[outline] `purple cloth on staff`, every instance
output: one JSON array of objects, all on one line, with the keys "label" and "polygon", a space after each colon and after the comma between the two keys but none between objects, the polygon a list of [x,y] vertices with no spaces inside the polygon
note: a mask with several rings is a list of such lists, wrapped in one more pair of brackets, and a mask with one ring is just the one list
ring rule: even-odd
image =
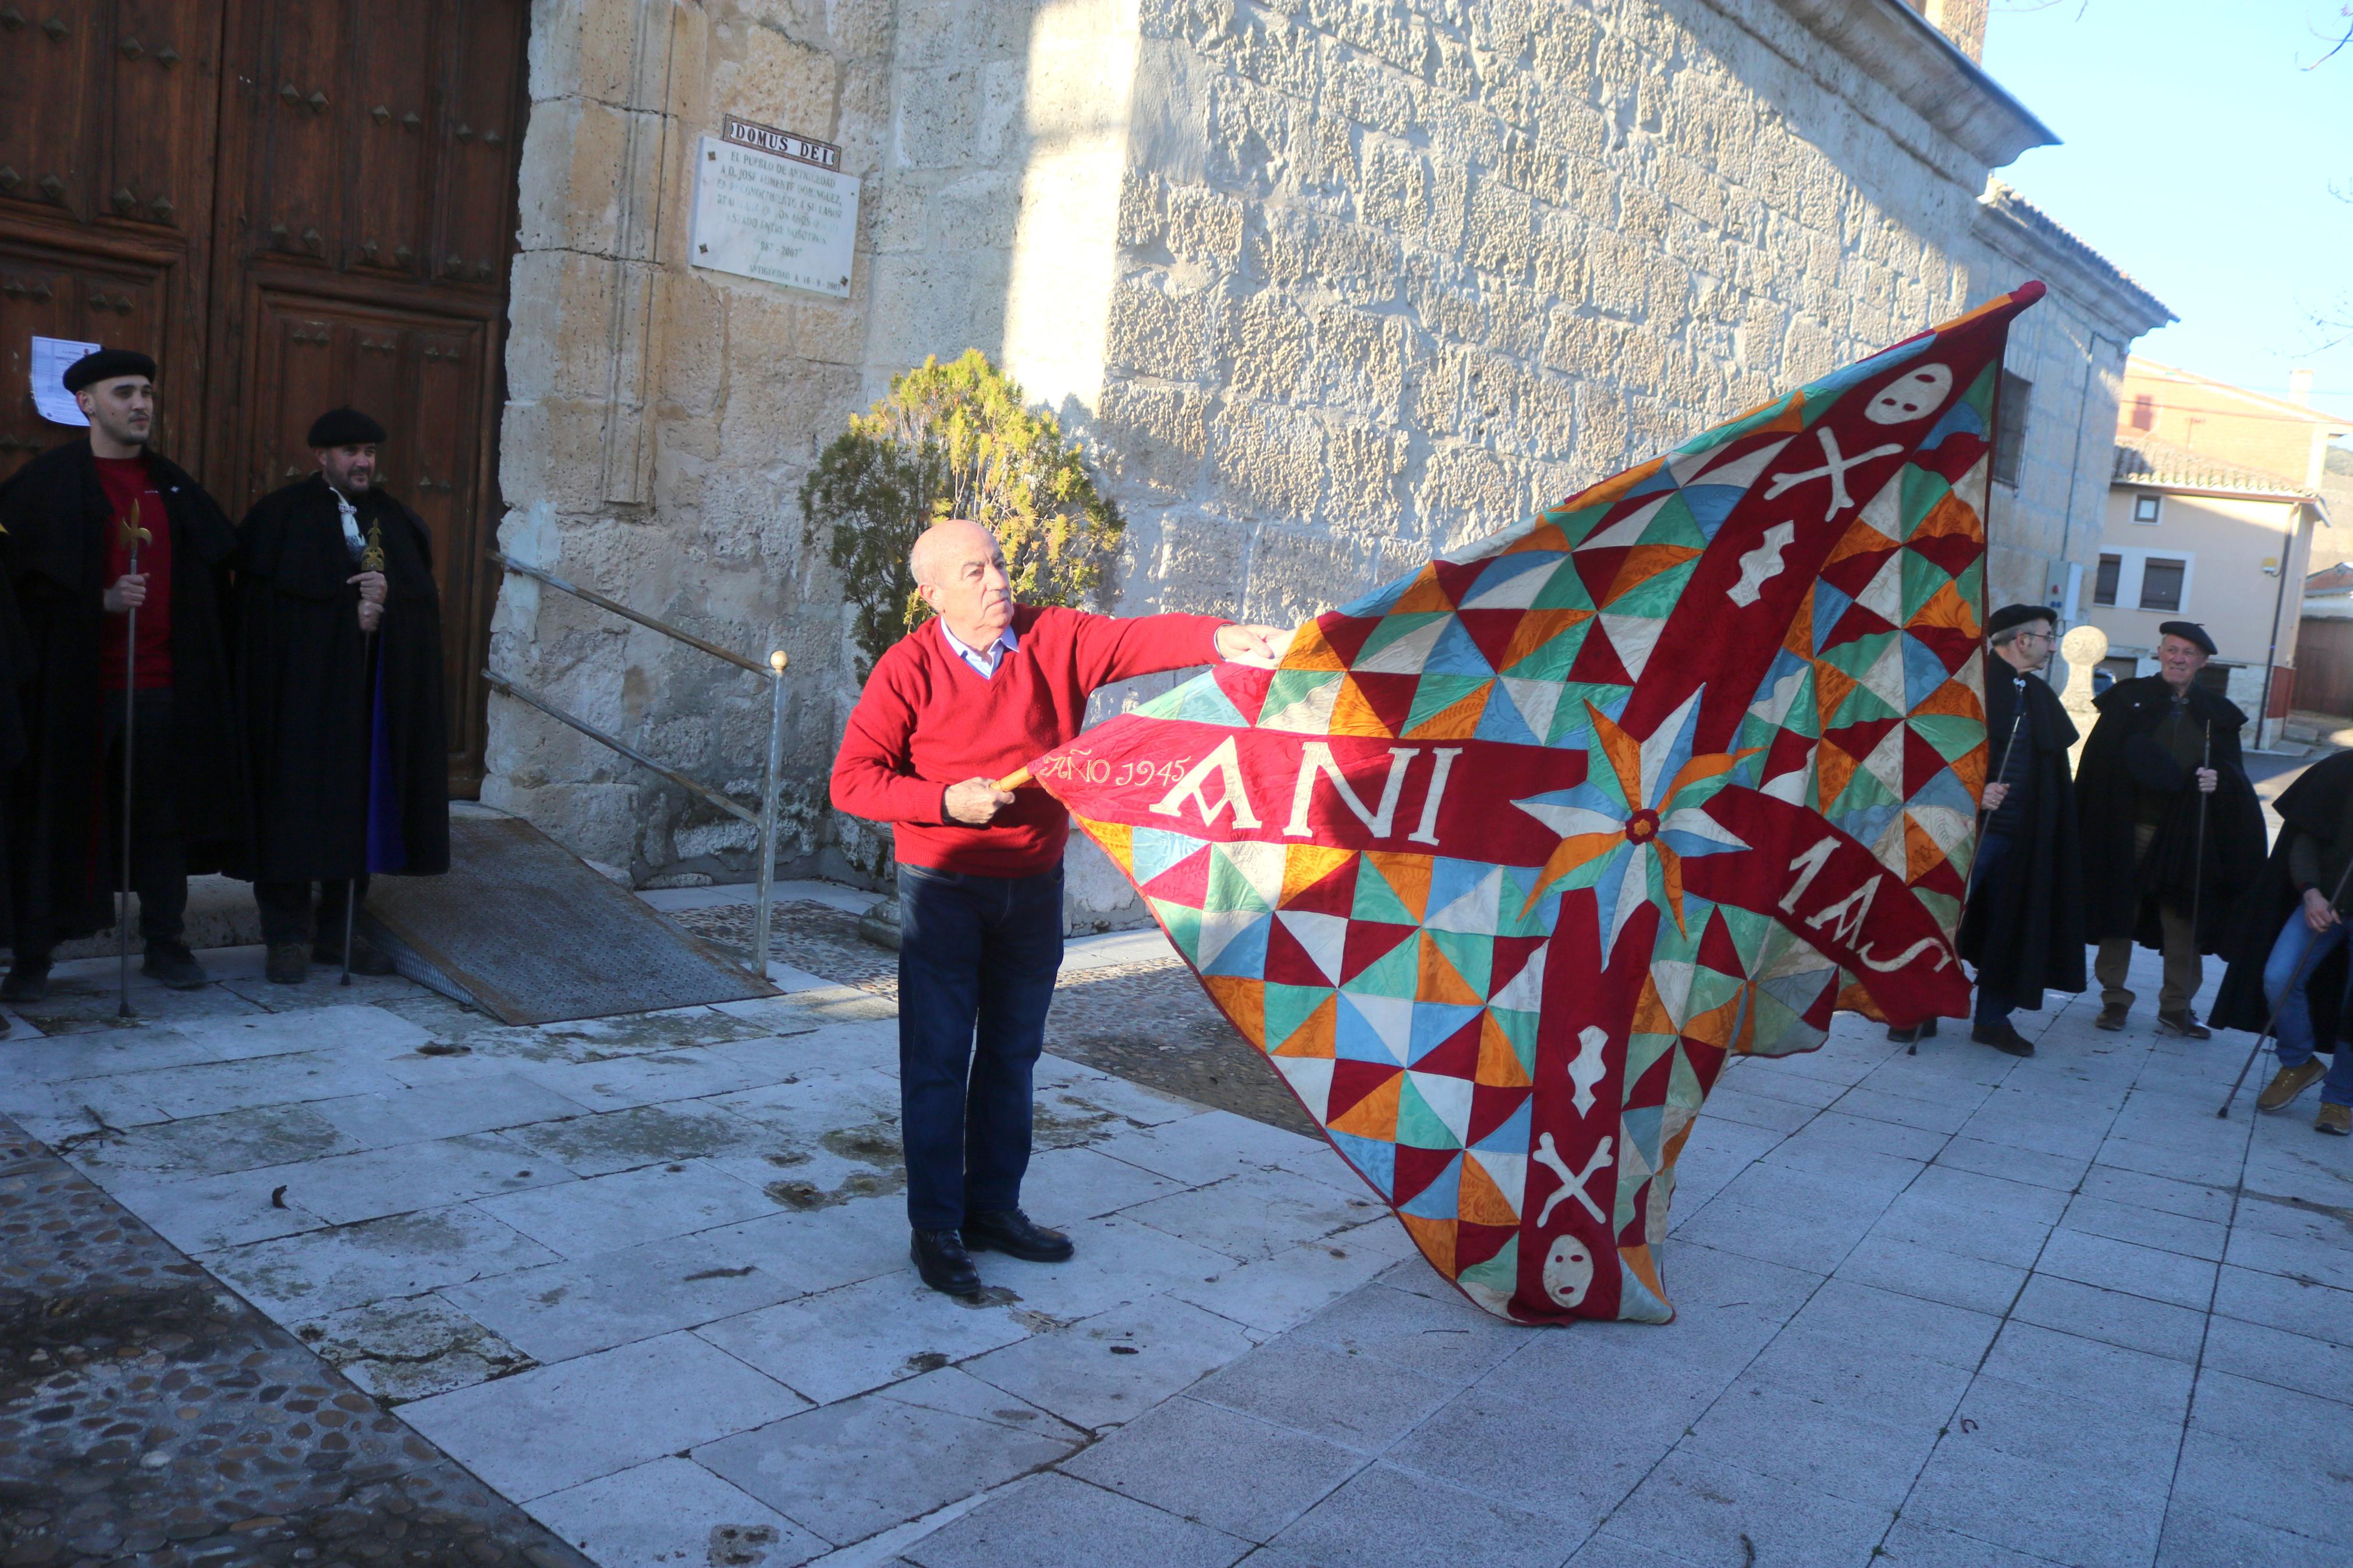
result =
[{"label": "purple cloth on staff", "polygon": [[375,672],[370,752],[367,846],[367,868],[370,874],[405,870],[406,856],[401,826],[400,800],[390,746],[380,658]]}]

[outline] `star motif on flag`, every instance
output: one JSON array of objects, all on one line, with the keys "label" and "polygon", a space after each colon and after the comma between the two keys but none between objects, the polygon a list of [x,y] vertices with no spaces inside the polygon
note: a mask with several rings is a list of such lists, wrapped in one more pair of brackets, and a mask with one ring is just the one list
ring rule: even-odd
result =
[{"label": "star motif on flag", "polygon": [[1605,954],[1612,951],[1635,910],[1647,902],[1665,910],[1683,931],[1683,860],[1750,847],[1700,808],[1732,781],[1732,769],[1757,749],[1694,755],[1691,748],[1700,698],[1696,692],[1644,739],[1638,740],[1588,702],[1596,751],[1609,765],[1591,768],[1583,784],[1513,802],[1561,837],[1527,898],[1523,915],[1556,886],[1595,889]]}]

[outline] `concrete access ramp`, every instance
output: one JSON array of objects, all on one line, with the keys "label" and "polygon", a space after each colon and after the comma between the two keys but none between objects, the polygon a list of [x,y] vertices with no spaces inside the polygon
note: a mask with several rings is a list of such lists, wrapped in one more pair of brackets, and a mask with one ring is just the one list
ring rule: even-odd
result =
[{"label": "concrete access ramp", "polygon": [[478,811],[451,815],[451,869],[438,877],[384,876],[374,879],[359,918],[364,937],[391,955],[402,975],[454,998],[473,1004],[509,1025],[535,1025],[775,995],[777,988],[749,973],[520,818]]}]

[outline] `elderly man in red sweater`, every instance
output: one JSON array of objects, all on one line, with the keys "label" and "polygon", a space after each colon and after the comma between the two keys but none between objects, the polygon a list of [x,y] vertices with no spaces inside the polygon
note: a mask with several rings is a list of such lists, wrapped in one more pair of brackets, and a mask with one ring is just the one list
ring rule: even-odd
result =
[{"label": "elderly man in red sweater", "polygon": [[1029,1220],[1018,1203],[1031,1144],[1032,1075],[1062,954],[1062,858],[1070,830],[1067,812],[1042,789],[1003,792],[994,783],[1079,734],[1092,691],[1119,680],[1230,658],[1271,664],[1287,636],[1282,630],[1178,614],[1121,620],[1067,608],[1017,605],[997,539],[978,523],[949,520],[926,531],[910,557],[920,595],[937,614],[880,658],[853,711],[830,779],[836,808],[892,826],[901,902],[900,1027],[902,1124],[912,1257],[926,1285],[966,1298],[981,1289],[971,1250],[994,1249],[1028,1261],[1057,1262],[1072,1255],[1069,1237]]}]

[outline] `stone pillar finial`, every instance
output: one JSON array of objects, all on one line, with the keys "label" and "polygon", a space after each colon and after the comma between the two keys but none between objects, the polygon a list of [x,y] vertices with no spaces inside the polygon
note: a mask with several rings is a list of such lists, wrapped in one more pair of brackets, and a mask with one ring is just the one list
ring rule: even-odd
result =
[{"label": "stone pillar finial", "polygon": [[2078,731],[2078,740],[2071,751],[2070,764],[2072,773],[2098,713],[2094,705],[2093,675],[2110,647],[2108,636],[2096,626],[2082,625],[2068,631],[2061,641],[2061,655],[2067,668],[2067,680],[2061,693],[2061,703]]}]

